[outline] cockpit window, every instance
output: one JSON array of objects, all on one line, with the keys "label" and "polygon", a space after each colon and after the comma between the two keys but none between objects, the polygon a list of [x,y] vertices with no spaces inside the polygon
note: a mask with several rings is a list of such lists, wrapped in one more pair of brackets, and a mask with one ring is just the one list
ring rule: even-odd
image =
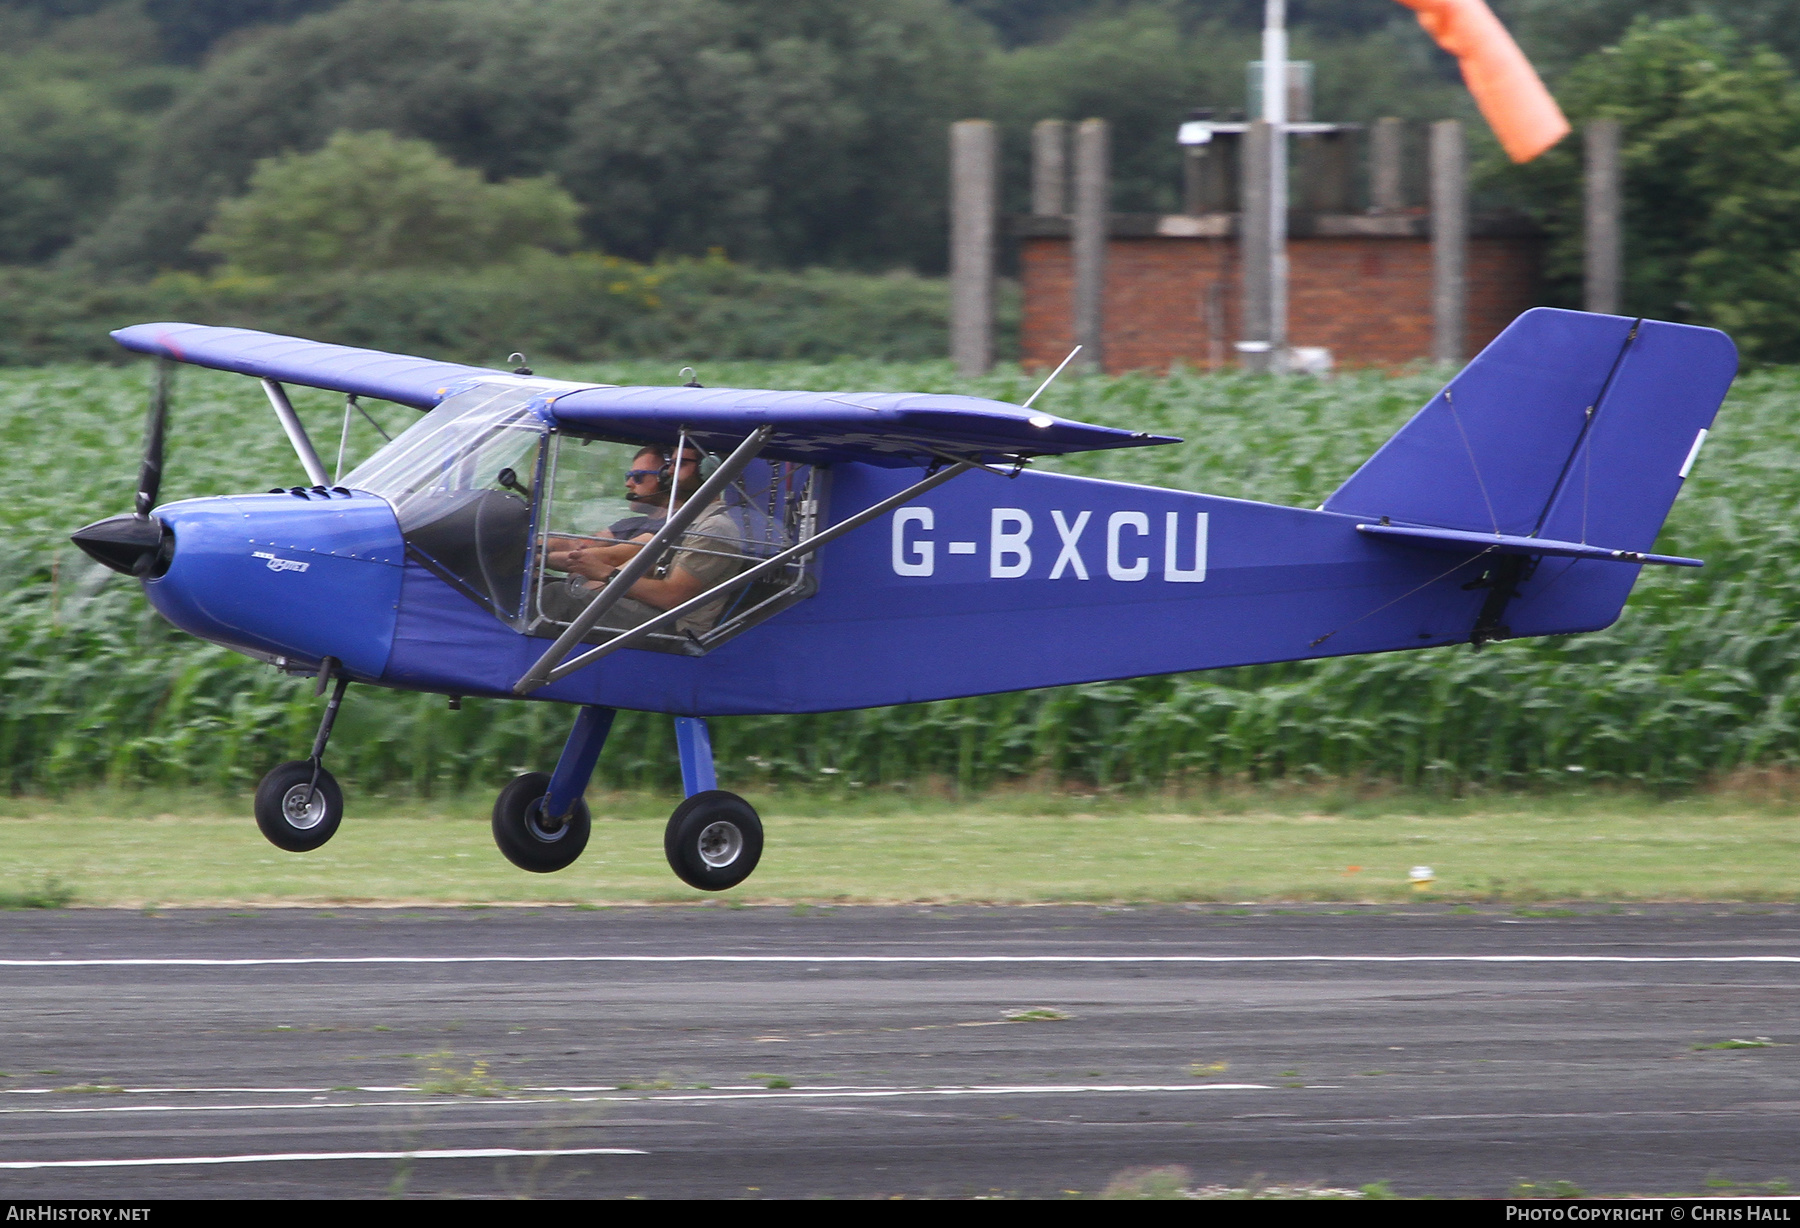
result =
[{"label": "cockpit window", "polygon": [[[680,507],[715,461],[694,448],[606,443],[562,435],[556,437],[531,589],[529,630],[535,635],[557,636],[598,594],[612,570],[630,560],[663,525],[670,506]],[[822,477],[812,466],[756,461],[723,490],[664,553],[642,582],[614,605],[587,639],[596,643],[643,624],[726,583],[799,541],[816,524]],[[732,589],[645,634],[632,646],[688,654],[700,654],[816,590],[810,555]]]},{"label": "cockpit window", "polygon": [[[597,440],[553,430],[547,422],[542,389],[497,383],[478,386],[447,399],[343,480],[346,486],[385,497],[394,507],[411,557],[518,629],[537,636],[556,637],[592,602],[612,574],[648,546],[673,509],[687,504],[718,460],[693,445],[648,445]],[[655,622],[631,647],[698,655],[815,591],[817,559],[809,554],[744,581],[740,576],[811,535],[819,521],[825,474],[810,465],[756,460],[716,494],[586,638],[594,643]]]},{"label": "cockpit window", "polygon": [[516,619],[520,613],[531,528],[533,489],[540,478],[540,455],[548,427],[534,404],[543,394],[534,388],[485,384],[447,399],[343,480],[343,485],[383,496],[394,506],[409,551],[429,568],[505,619]]}]

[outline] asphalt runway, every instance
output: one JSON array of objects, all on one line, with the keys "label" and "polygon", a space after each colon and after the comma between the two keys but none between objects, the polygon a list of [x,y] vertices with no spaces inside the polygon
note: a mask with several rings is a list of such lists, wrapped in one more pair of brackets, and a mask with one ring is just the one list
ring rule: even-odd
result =
[{"label": "asphalt runway", "polygon": [[1541,917],[1423,905],[1398,911],[1187,908],[696,908],[8,912],[0,925],[0,1197],[852,1197],[1094,1194],[1124,1170],[1180,1164],[1196,1184],[1307,1183],[1347,1189],[1386,1179],[1399,1194],[1503,1196],[1519,1181],[1569,1182],[1594,1194],[1706,1192],[1708,1182],[1800,1181],[1800,912],[1788,907],[1673,907]]}]

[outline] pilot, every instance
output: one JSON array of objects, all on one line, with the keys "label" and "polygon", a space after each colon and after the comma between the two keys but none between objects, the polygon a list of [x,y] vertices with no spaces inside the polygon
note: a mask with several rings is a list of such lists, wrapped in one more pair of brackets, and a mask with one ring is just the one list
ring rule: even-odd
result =
[{"label": "pilot", "polygon": [[[661,447],[645,446],[634,455],[631,468],[624,474],[625,496],[635,513],[611,524],[599,538],[617,541],[648,541],[666,517],[671,491],[678,486],[692,488],[699,484],[697,451],[690,448],[679,466],[670,465],[670,454]],[[594,543],[593,539],[552,535],[546,544],[548,567],[567,572],[569,551]]]},{"label": "pilot", "polygon": [[689,447],[678,466],[670,466],[668,455],[661,448],[646,446],[634,456],[631,469],[625,474],[626,497],[635,510],[642,509],[642,513],[622,519],[609,526],[609,535],[618,541],[645,540],[659,528],[666,516],[672,488],[678,485],[691,489],[698,485],[699,456]]},{"label": "pilot", "polygon": [[[741,531],[722,503],[714,500],[682,534],[665,565],[652,574],[640,577],[602,620],[602,627],[620,629],[636,626],[703,593],[735,575],[744,566]],[[628,539],[612,543],[567,538],[552,542],[549,565],[570,572],[566,609],[545,607],[550,616],[571,619],[613,573],[629,561],[662,523],[660,514]],[[648,449],[639,452],[626,479],[634,501],[649,503],[658,499],[670,514],[687,501],[681,496],[700,487],[698,448],[684,447],[678,460],[674,452]],[[667,631],[696,636],[712,628],[728,600],[725,596],[686,615]],[[614,537],[630,523],[623,520],[614,526]],[[650,460],[658,464],[653,471],[645,466]],[[672,493],[679,502],[667,507]],[[652,479],[662,484],[646,490]],[[570,548],[558,549],[565,541]]]}]

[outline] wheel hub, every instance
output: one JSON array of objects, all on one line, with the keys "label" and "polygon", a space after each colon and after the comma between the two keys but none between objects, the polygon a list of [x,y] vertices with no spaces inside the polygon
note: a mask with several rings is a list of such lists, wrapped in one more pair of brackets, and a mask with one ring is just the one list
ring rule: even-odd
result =
[{"label": "wheel hub", "polygon": [[701,858],[707,866],[715,869],[728,866],[737,860],[744,847],[744,840],[741,830],[733,823],[721,820],[713,823],[704,828],[698,837],[697,846]]},{"label": "wheel hub", "polygon": [[530,802],[527,807],[524,824],[528,832],[536,839],[545,843],[553,843],[563,838],[569,829],[566,818],[553,819],[545,815],[543,810],[544,800],[540,797]]},{"label": "wheel hub", "polygon": [[295,829],[304,831],[313,829],[323,821],[326,811],[326,802],[323,790],[306,784],[299,784],[290,788],[283,797],[282,812],[287,822]]}]

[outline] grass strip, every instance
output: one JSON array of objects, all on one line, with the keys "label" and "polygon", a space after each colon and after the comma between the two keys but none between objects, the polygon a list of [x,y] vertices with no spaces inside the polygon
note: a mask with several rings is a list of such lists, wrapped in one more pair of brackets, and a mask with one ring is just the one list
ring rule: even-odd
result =
[{"label": "grass strip", "polygon": [[[722,901],[743,903],[952,902],[1297,902],[1800,901],[1800,835],[1779,799],[1697,796],[1666,803],[1636,795],[1510,796],[1454,802],[1399,796],[1348,802],[1330,795],[1255,793],[1199,799],[1012,794],[973,799],[834,799],[796,794],[753,797],[765,819],[768,845],[756,876],[736,890],[711,898],[680,885],[662,859],[662,827],[675,798],[648,794],[594,795],[595,831],[587,852],[571,869],[549,876],[522,873],[501,858],[488,833],[486,797],[355,803],[334,841],[310,855],[287,854],[265,843],[249,816],[248,799],[179,792],[133,795],[94,793],[52,801],[17,797],[0,804],[0,901],[35,899],[37,907],[434,903],[591,905]],[[1408,882],[1416,866],[1429,866],[1435,877],[1424,891]]]}]

